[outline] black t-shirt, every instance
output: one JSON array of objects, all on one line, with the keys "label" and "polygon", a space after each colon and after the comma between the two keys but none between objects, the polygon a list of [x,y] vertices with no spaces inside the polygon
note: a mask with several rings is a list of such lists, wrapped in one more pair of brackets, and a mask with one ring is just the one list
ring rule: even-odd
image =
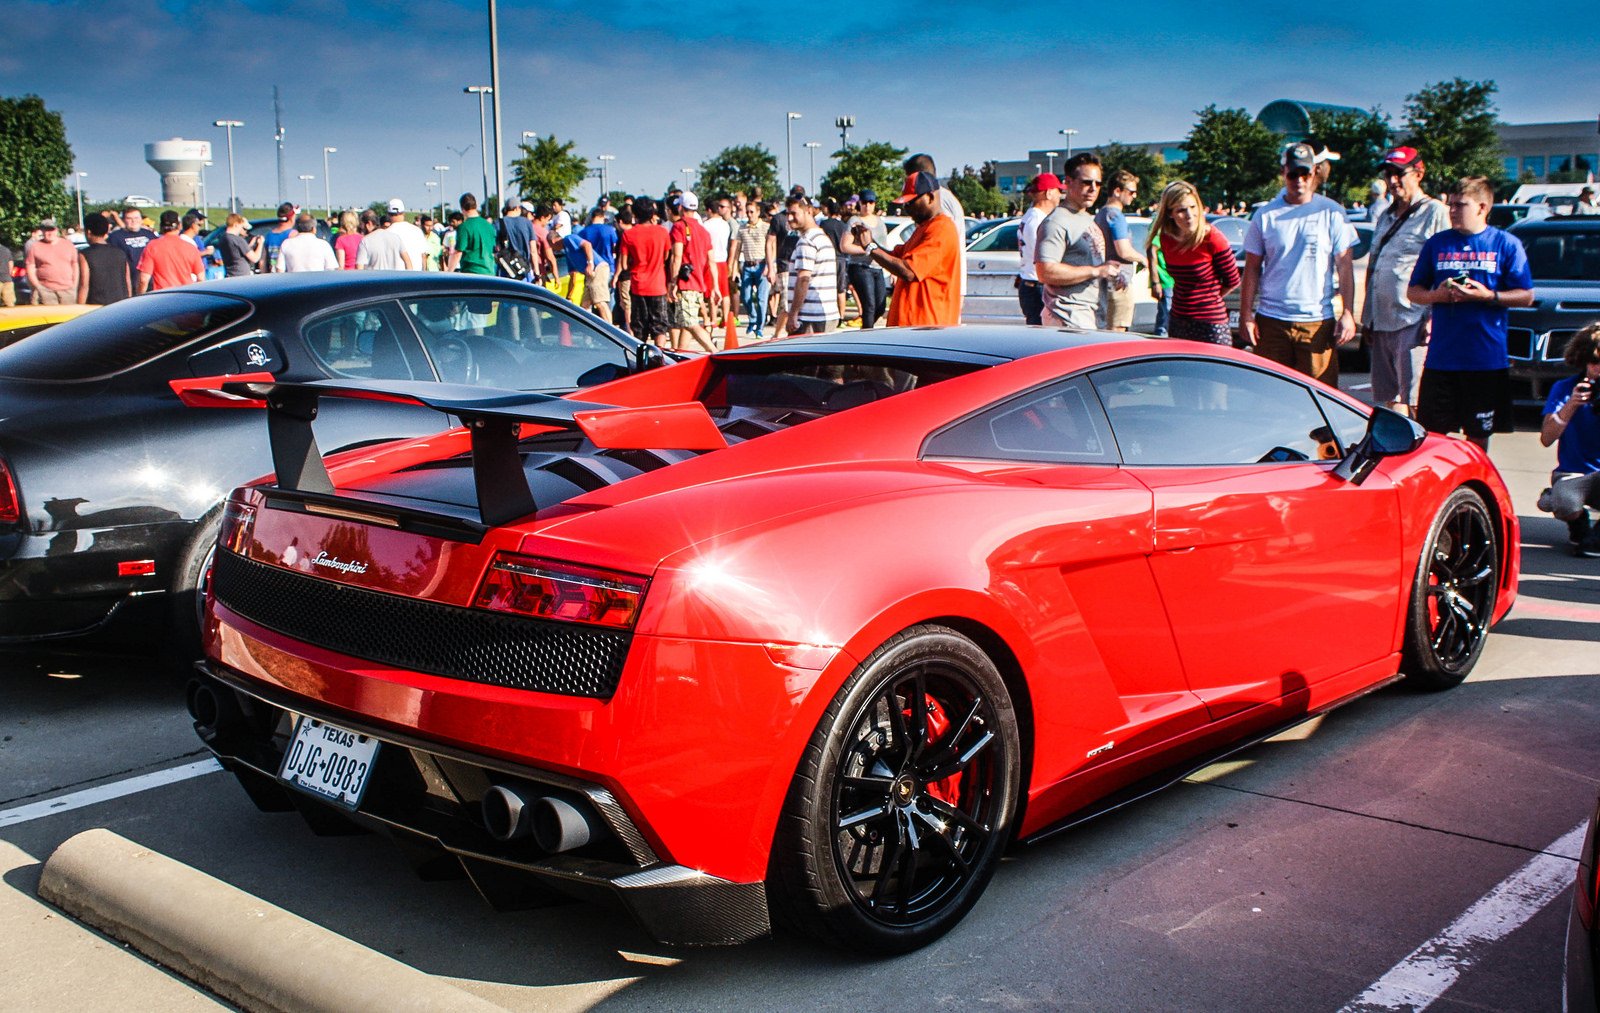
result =
[{"label": "black t-shirt", "polygon": [[843,252],[840,246],[842,237],[847,233],[847,226],[844,220],[836,218],[823,218],[818,220],[818,225],[828,235],[837,254],[842,256]]},{"label": "black t-shirt", "polygon": [[798,242],[798,234],[789,227],[787,212],[783,211],[772,215],[769,231],[776,237],[776,266],[781,271],[787,271],[789,261]]},{"label": "black t-shirt", "polygon": [[81,253],[88,266],[88,283],[86,303],[92,305],[108,305],[129,297],[129,264],[123,251],[107,244],[90,243]]},{"label": "black t-shirt", "polygon": [[254,266],[248,258],[249,238],[224,231],[218,247],[218,254],[223,263],[227,277],[246,276],[254,273]]},{"label": "black t-shirt", "polygon": [[149,229],[129,230],[122,228],[113,231],[108,239],[108,245],[124,253],[132,271],[137,272],[139,263],[146,245],[157,238],[155,232]]}]

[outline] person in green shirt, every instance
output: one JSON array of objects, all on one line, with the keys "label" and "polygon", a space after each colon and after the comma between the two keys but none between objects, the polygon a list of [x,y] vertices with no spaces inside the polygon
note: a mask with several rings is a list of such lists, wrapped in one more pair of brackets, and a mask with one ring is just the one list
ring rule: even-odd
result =
[{"label": "person in green shirt", "polygon": [[433,271],[441,270],[443,246],[435,226],[435,220],[429,215],[423,215],[419,217],[418,225],[422,229],[426,246],[424,270]]},{"label": "person in green shirt", "polygon": [[1153,336],[1164,337],[1168,334],[1167,319],[1171,309],[1173,290],[1173,280],[1166,267],[1166,263],[1161,248],[1160,236],[1155,229],[1151,229],[1146,248],[1147,263],[1153,266],[1149,283],[1152,296],[1157,303],[1157,313]]},{"label": "person in green shirt", "polygon": [[465,217],[456,230],[455,247],[451,255],[449,269],[471,274],[494,275],[493,252],[496,240],[495,228],[479,214],[476,197],[470,193],[465,193],[460,196],[459,207]]}]

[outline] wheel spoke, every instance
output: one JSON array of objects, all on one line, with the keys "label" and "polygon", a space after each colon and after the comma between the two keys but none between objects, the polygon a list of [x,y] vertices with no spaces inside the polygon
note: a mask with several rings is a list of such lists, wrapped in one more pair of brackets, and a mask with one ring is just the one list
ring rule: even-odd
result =
[{"label": "wheel spoke", "polygon": [[881,820],[890,815],[890,811],[887,804],[873,807],[842,817],[838,820],[837,829],[845,830],[857,825]]},{"label": "wheel spoke", "polygon": [[963,829],[967,834],[982,837],[987,835],[989,831],[980,825],[964,812],[938,798],[925,794],[920,801],[923,806],[947,821]]},{"label": "wheel spoke", "polygon": [[921,844],[914,821],[907,818],[904,823],[908,846],[902,849],[900,857],[900,867],[897,873],[897,884],[896,899],[899,913],[903,916],[908,915]]},{"label": "wheel spoke", "polygon": [[941,827],[930,814],[914,809],[914,815],[926,825],[930,839],[935,840],[950,862],[955,865],[960,875],[964,878],[970,875],[970,865],[960,853],[954,841],[949,838]]},{"label": "wheel spoke", "polygon": [[995,738],[994,733],[986,730],[975,742],[952,760],[946,762],[922,776],[925,781],[936,782],[962,772],[975,756],[987,748]]},{"label": "wheel spoke", "polygon": [[900,863],[900,857],[906,849],[904,832],[900,821],[895,820],[895,831],[883,856],[869,901],[875,907],[887,899],[886,894],[888,883]]},{"label": "wheel spoke", "polygon": [[918,669],[912,678],[908,701],[910,710],[909,725],[911,749],[907,756],[908,761],[913,762],[919,758],[927,743],[928,727],[928,718],[926,689],[922,670]]},{"label": "wheel spoke", "polygon": [[840,779],[840,786],[843,790],[864,792],[870,794],[877,794],[887,799],[892,785],[892,778],[885,777],[844,775]]}]

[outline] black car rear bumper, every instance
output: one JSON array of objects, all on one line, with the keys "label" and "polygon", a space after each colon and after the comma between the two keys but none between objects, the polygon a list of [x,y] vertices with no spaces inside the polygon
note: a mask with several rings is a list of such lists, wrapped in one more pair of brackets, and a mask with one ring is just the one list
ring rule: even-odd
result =
[{"label": "black car rear bumper", "polygon": [[[188,693],[197,733],[262,811],[300,811],[315,831],[338,832],[354,827],[382,832],[396,841],[424,878],[467,877],[491,905],[502,910],[541,906],[566,897],[613,904],[627,911],[658,941],[680,945],[727,945],[749,941],[771,931],[764,884],[731,882],[661,860],[611,793],[602,786],[469,753],[388,730],[367,727],[345,714],[323,714],[305,700],[288,698],[211,662],[200,662]],[[296,715],[319,718],[381,742],[365,794],[356,810],[347,811],[286,785],[277,775]],[[588,844],[560,853],[543,852],[532,840],[501,841],[485,828],[481,805],[485,793],[495,785],[558,796],[583,809],[596,832]]]}]

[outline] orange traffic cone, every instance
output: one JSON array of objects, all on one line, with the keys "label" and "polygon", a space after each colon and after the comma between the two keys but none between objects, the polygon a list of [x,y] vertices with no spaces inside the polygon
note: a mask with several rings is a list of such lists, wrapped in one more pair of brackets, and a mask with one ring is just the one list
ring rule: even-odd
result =
[{"label": "orange traffic cone", "polygon": [[726,315],[724,342],[724,350],[737,349],[740,345],[737,327],[737,315],[730,310]]}]

